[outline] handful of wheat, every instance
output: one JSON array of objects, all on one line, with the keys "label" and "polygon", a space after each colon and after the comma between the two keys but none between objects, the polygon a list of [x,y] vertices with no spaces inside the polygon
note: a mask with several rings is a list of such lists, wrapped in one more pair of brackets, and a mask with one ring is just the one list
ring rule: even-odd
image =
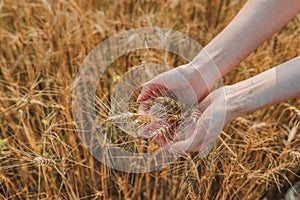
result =
[{"label": "handful of wheat", "polygon": [[[107,124],[118,127],[127,134],[136,136],[139,135],[148,138],[150,138],[155,141],[164,140],[164,143],[171,141],[179,127],[183,127],[188,123],[195,123],[201,114],[197,105],[188,105],[178,100],[173,92],[163,87],[154,94],[147,100],[137,104],[137,98],[141,90],[141,85],[148,80],[152,78],[156,75],[164,71],[161,66],[143,66],[134,67],[124,74],[122,78],[115,87],[110,99],[103,100],[98,100],[99,107],[103,109],[99,112],[103,116],[100,120],[101,124]],[[150,73],[153,76],[149,76]]]},{"label": "handful of wheat", "polygon": [[178,101],[171,97],[167,96],[158,96],[144,102],[135,105],[135,107],[139,107],[142,103],[147,108],[147,112],[143,113],[137,113],[138,108],[134,108],[132,112],[123,113],[116,115],[109,116],[105,121],[111,123],[116,123],[130,119],[134,121],[138,127],[146,127],[150,128],[150,133],[146,136],[153,139],[157,138],[163,138],[166,140],[171,140],[179,125],[183,125],[185,123],[195,123],[201,114],[200,110],[195,106],[186,105]]}]

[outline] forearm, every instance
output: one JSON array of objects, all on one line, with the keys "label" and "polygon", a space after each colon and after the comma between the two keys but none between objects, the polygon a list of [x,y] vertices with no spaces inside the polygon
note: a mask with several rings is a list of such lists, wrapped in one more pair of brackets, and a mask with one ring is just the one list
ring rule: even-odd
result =
[{"label": "forearm", "polygon": [[229,112],[236,116],[254,111],[261,108],[276,104],[289,99],[300,96],[300,56],[278,66],[268,70],[260,74],[246,80],[227,87],[226,89],[227,103]]},{"label": "forearm", "polygon": [[194,59],[193,63],[201,67],[201,55],[203,52],[208,53],[213,62],[215,63],[222,76],[226,74],[242,61],[262,43],[280,29],[300,11],[300,0],[248,0],[246,3],[237,15],[226,28],[207,45],[203,49],[199,56]]}]

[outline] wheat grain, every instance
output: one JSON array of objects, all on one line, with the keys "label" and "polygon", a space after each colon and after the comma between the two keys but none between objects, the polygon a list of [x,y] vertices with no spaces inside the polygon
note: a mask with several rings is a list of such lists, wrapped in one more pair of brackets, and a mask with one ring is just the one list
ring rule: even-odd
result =
[{"label": "wheat grain", "polygon": [[36,165],[41,166],[47,166],[51,167],[55,166],[55,161],[51,159],[48,159],[44,157],[40,156],[37,157],[33,159],[33,160]]}]

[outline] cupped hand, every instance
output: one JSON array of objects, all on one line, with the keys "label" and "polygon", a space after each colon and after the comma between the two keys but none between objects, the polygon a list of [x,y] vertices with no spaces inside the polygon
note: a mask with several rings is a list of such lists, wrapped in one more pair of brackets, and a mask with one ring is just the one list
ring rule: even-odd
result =
[{"label": "cupped hand", "polygon": [[[137,100],[140,104],[138,112],[144,115],[148,113],[150,108],[148,102],[156,97],[170,96],[174,99],[179,102],[183,105],[187,105],[196,104],[201,100],[208,94],[210,89],[213,87],[214,83],[206,83],[204,79],[196,68],[190,64],[186,64],[170,70],[159,75],[144,84],[141,92]],[[162,127],[164,123],[156,122],[153,123],[145,124],[141,130],[140,129],[139,135],[147,138],[152,136],[154,132]],[[168,137],[162,136],[160,134],[153,138],[159,145],[164,146],[172,139],[173,135],[171,133]]]},{"label": "cupped hand", "polygon": [[141,92],[137,100],[139,103],[155,96],[162,96],[169,92],[176,96],[176,99],[181,102],[187,104],[191,104],[197,102],[205,97],[213,86],[214,83],[206,82],[199,72],[199,70],[191,64],[186,64],[188,65],[183,65],[160,74],[151,80],[145,83],[142,88]]},{"label": "cupped hand", "polygon": [[198,151],[200,152],[206,149],[210,144],[215,143],[218,137],[225,125],[235,118],[235,114],[231,111],[231,107],[227,99],[226,92],[227,86],[218,89],[209,94],[199,105],[199,108],[202,113],[200,117],[195,123],[189,120],[185,123],[177,130],[174,138],[172,142],[164,147],[169,151],[173,153],[179,154],[187,152],[193,152]]}]

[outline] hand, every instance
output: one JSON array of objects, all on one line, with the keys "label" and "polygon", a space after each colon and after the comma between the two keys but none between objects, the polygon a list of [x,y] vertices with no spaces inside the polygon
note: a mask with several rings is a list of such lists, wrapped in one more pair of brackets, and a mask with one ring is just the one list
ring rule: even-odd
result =
[{"label": "hand", "polygon": [[279,65],[253,77],[229,86],[222,87],[209,94],[199,105],[199,109],[203,112],[197,123],[188,123],[178,130],[174,139],[174,143],[169,145],[167,148],[170,152],[179,153],[204,150],[209,144],[215,142],[225,125],[238,116],[272,105],[276,104],[283,101],[300,96],[300,78],[299,80],[300,72],[299,68],[300,62],[300,56],[297,57],[280,65]]},{"label": "hand", "polygon": [[178,153],[193,152],[198,151],[200,152],[206,149],[210,144],[215,143],[224,126],[236,117],[235,113],[231,111],[231,106],[227,103],[226,91],[228,87],[225,86],[216,90],[211,93],[199,104],[199,108],[202,113],[200,117],[195,123],[190,120],[183,124],[183,125],[176,133],[172,143],[165,146],[167,150],[173,153]]},{"label": "hand", "polygon": [[[138,100],[141,104],[138,112],[141,114],[145,114],[149,113],[149,107],[146,100],[152,99],[158,96],[165,96],[170,93],[175,99],[183,104],[188,105],[196,104],[204,98],[209,92],[218,78],[218,74],[214,75],[215,71],[215,67],[207,61],[202,66],[198,64],[198,69],[191,63],[184,65],[178,67],[163,73],[155,77],[155,78],[144,84],[140,96],[139,94]],[[144,125],[139,134],[140,136],[147,137],[151,137],[152,133],[162,127],[162,123],[151,123]],[[160,136],[154,137],[153,140],[157,142],[160,146],[165,146],[171,138],[172,140],[173,134],[169,134],[170,137]],[[202,75],[199,73],[203,71]],[[208,78],[213,77],[215,78]]]},{"label": "hand", "polygon": [[171,93],[176,96],[176,99],[183,103],[188,104],[192,104],[201,100],[207,95],[214,83],[206,83],[204,78],[202,78],[200,73],[199,73],[198,69],[191,64],[183,65],[176,68],[172,69],[157,76],[144,84],[141,92],[137,100],[139,102],[147,100],[156,96],[163,96],[167,93]]}]

